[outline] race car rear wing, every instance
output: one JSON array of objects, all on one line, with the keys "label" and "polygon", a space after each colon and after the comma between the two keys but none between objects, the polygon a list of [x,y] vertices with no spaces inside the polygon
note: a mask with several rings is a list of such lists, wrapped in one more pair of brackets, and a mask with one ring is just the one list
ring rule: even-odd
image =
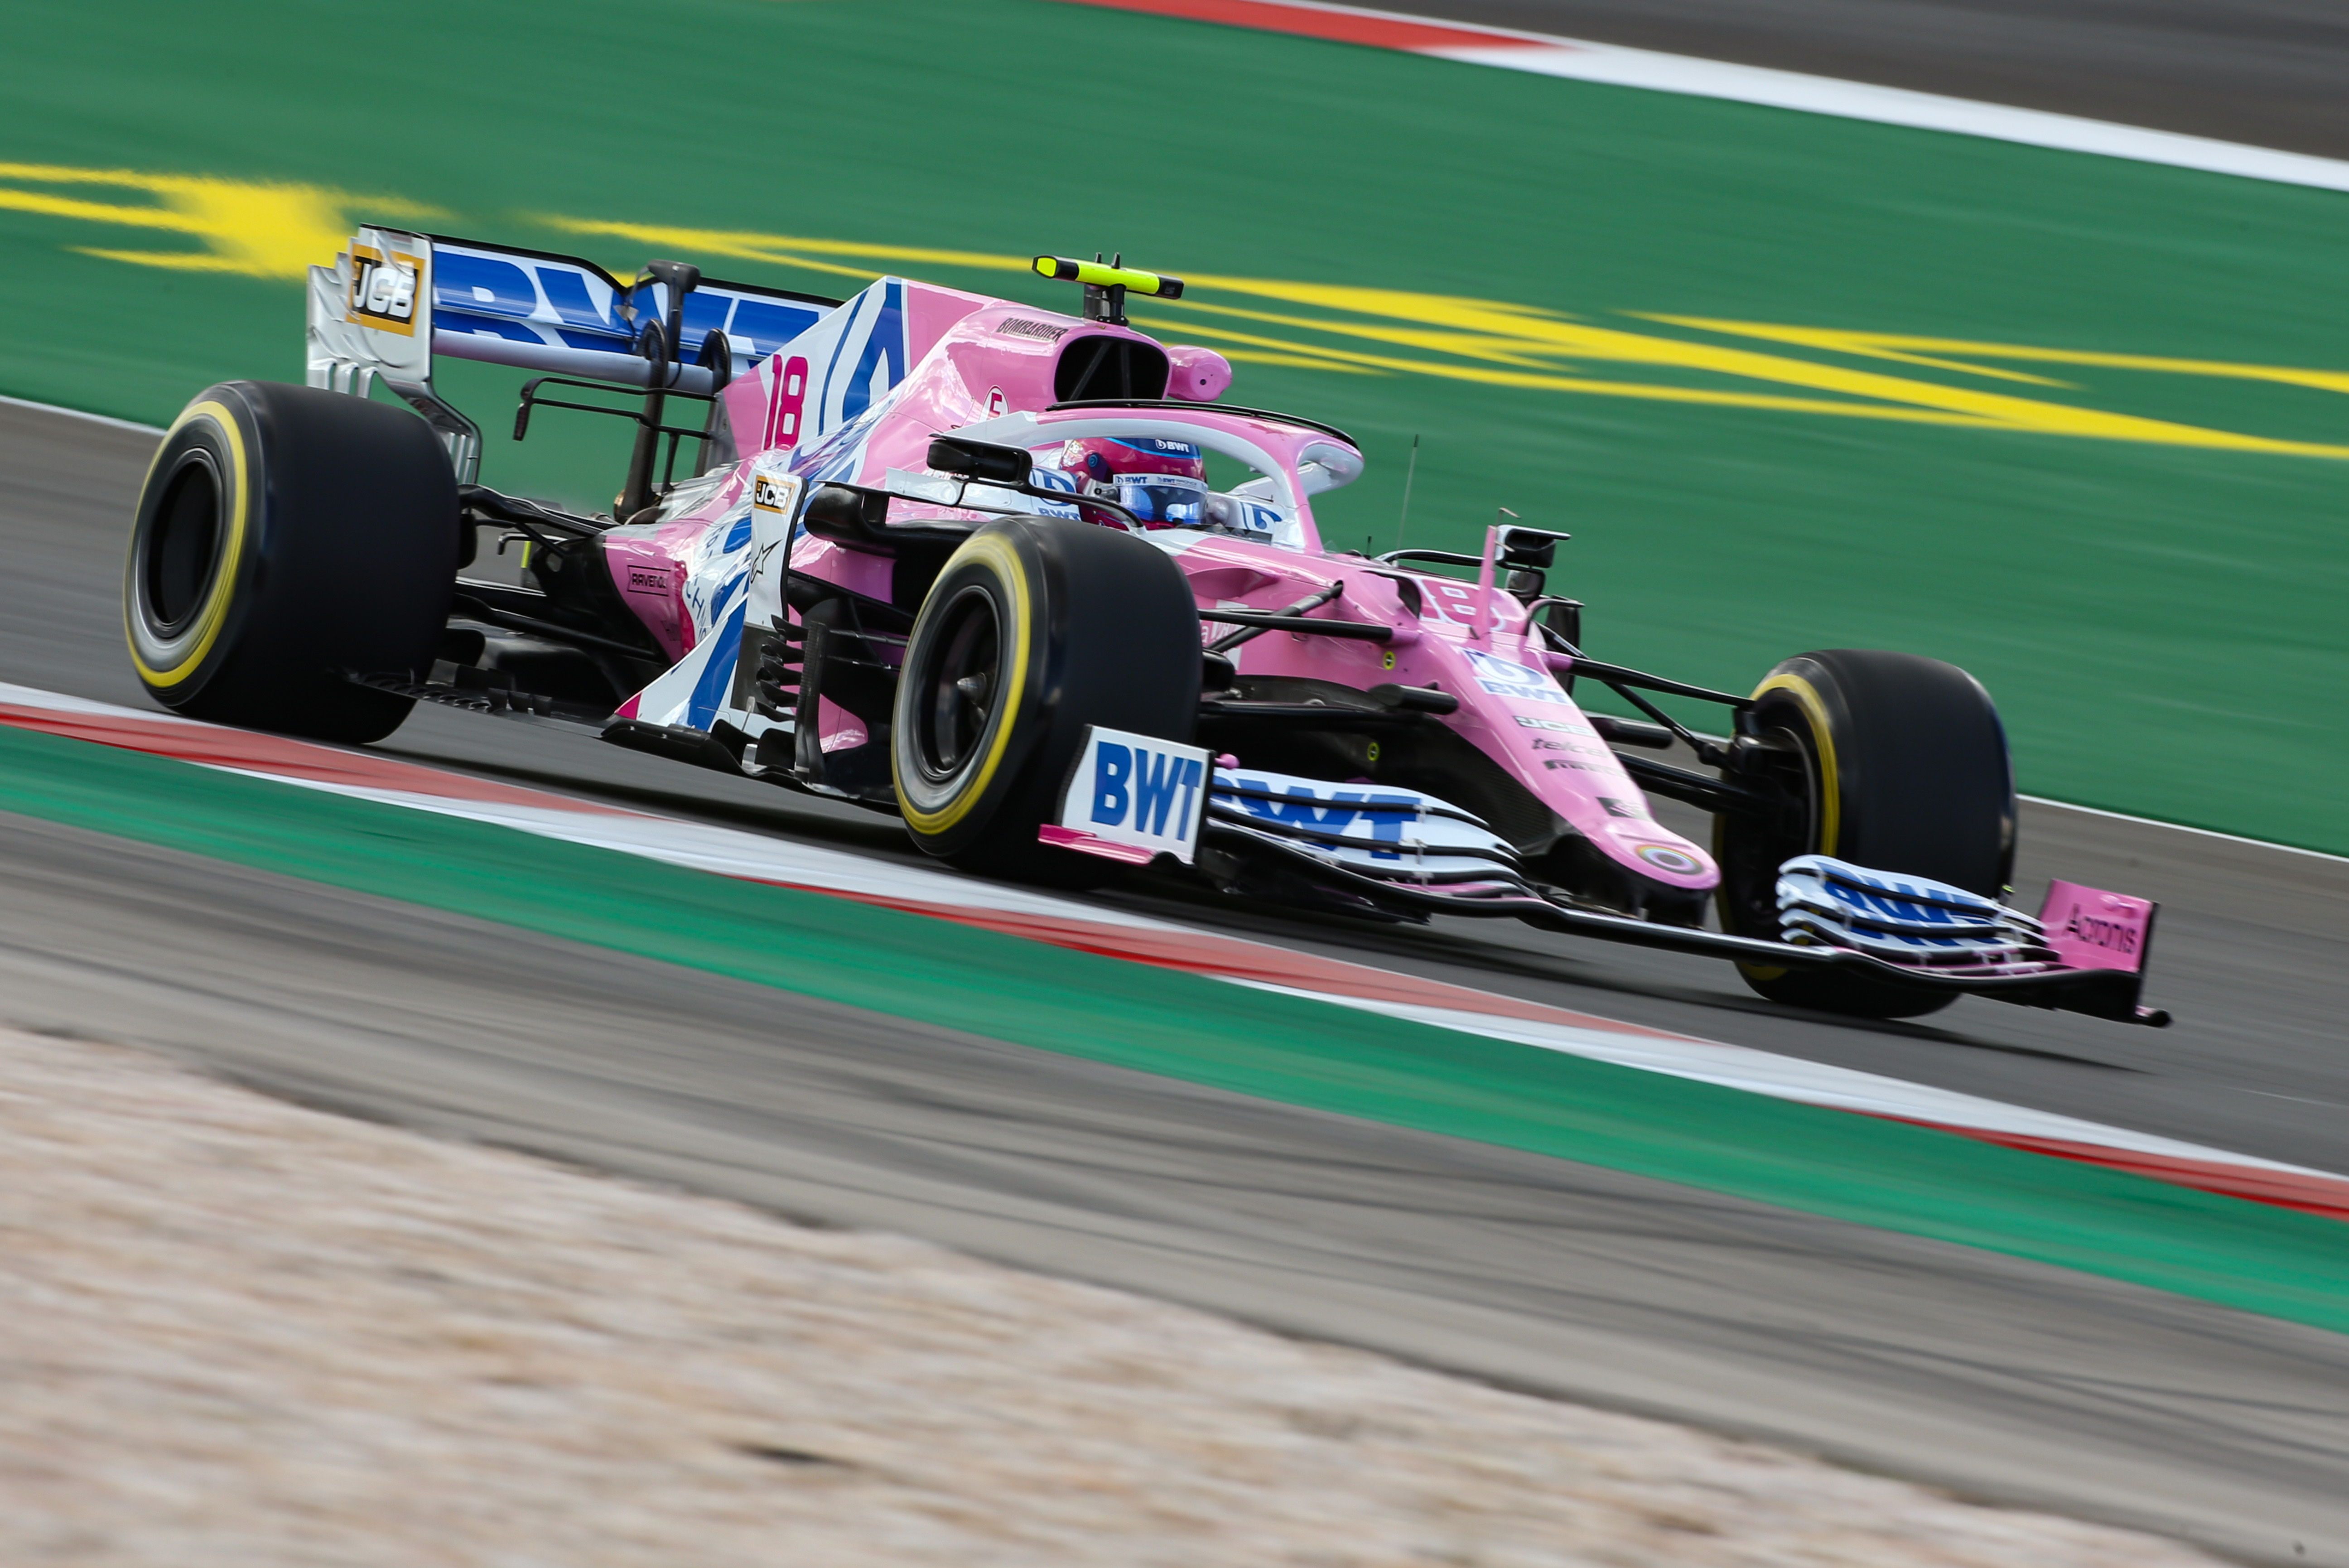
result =
[{"label": "race car rear wing", "polygon": [[[310,268],[306,340],[309,385],[366,396],[377,378],[417,409],[441,435],[461,483],[479,473],[479,427],[432,390],[432,360],[440,355],[635,387],[652,387],[658,364],[661,388],[704,395],[800,335],[840,301],[759,286],[703,279],[684,292],[675,361],[669,362],[667,327],[677,306],[670,285],[647,275],[628,285],[582,258],[378,227],[362,227],[333,265]],[[713,333],[721,333],[730,361],[722,379],[706,360]]]}]

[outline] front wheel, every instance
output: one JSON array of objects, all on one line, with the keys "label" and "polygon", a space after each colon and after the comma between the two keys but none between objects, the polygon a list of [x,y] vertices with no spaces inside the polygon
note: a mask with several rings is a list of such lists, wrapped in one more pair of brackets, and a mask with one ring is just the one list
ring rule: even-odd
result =
[{"label": "front wheel", "polygon": [[192,400],[166,434],[149,472],[135,515],[124,588],[125,630],[136,672],[149,693],[166,706],[201,719],[345,742],[366,742],[390,733],[412,707],[409,700],[350,683],[346,673],[425,673],[448,616],[459,547],[459,504],[450,464],[426,423],[403,410],[314,388],[234,381],[212,387]]},{"label": "front wheel", "polygon": [[[1717,902],[1724,930],[1769,940],[1779,935],[1775,888],[1779,866],[1798,854],[1826,854],[1868,867],[1931,878],[1995,898],[2006,892],[2015,851],[2015,797],[2003,729],[1988,692],[1967,672],[1942,661],[1888,651],[1839,649],[1804,654],[1780,663],[1758,686],[1732,780],[1778,804],[1775,812],[1725,813],[1716,819],[1715,848],[1723,873]],[[1775,1001],[1868,1018],[1914,1017],[1948,1006],[1953,996],[1840,970],[1740,963],[1749,987]]]},{"label": "front wheel", "polygon": [[1189,742],[1195,722],[1202,663],[1195,601],[1174,560],[1143,540],[1107,527],[1067,519],[1015,516],[988,523],[958,546],[935,581],[909,638],[893,713],[890,753],[899,806],[918,846],[969,868],[1034,880],[1077,883],[1106,873],[1110,864],[1037,842],[1090,725]]}]

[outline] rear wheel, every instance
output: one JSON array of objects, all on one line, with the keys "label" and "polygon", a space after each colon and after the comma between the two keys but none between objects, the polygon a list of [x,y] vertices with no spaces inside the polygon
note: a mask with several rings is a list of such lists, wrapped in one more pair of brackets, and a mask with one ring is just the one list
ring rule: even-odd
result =
[{"label": "rear wheel", "polygon": [[423,673],[449,612],[459,547],[458,498],[449,462],[425,422],[402,410],[313,388],[236,381],[210,388],[189,404],[160,445],[139,502],[125,577],[125,628],[135,669],[150,696],[193,717],[346,742],[373,742],[396,729],[412,705],[409,700],[350,684],[344,673]]},{"label": "rear wheel", "polygon": [[1195,723],[1201,664],[1195,602],[1173,559],[1138,537],[1076,520],[1023,517],[989,522],[957,548],[935,581],[909,638],[892,724],[892,764],[900,807],[917,845],[974,870],[1063,883],[1097,879],[1111,864],[1038,843],[1089,725],[1099,725],[1188,743]]},{"label": "rear wheel", "polygon": [[[1782,804],[1779,812],[1720,815],[1714,842],[1722,870],[1718,906],[1724,929],[1739,935],[1773,940],[1779,934],[1775,887],[1778,867],[1795,855],[1825,853],[1868,867],[1932,878],[1995,898],[2007,889],[2014,850],[2015,800],[2003,729],[1987,691],[1964,670],[1938,660],[1887,651],[1838,649],[1805,654],[1780,663],[1756,689],[1751,722],[1761,745],[1742,747],[1733,780]],[[1739,964],[1744,979],[1761,995],[1792,1004],[1878,1019],[1917,1016],[1945,1007],[1954,997],[1837,970]]]}]

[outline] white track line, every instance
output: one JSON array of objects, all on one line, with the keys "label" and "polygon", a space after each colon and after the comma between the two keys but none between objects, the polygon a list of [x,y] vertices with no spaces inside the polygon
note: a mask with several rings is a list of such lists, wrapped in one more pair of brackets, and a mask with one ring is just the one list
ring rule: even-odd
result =
[{"label": "white track line", "polygon": [[1872,1074],[1741,1046],[1675,1036],[1644,1037],[1534,1020],[1485,1018],[1466,1029],[1455,1010],[1355,998],[1256,981],[1240,981],[1257,989],[1284,992],[1624,1066],[1811,1105],[1948,1127],[2124,1149],[2162,1158],[2217,1163],[2322,1179],[2329,1173]]},{"label": "white track line", "polygon": [[[1181,966],[1234,983],[1394,1016],[1463,1033],[1788,1100],[1920,1123],[1972,1135],[2043,1139],[2085,1148],[2309,1180],[2333,1190],[2349,1208],[2349,1178],[1754,1048],[1718,1043],[1349,963],[1315,960],[1288,949],[1034,891],[736,829],[501,786],[505,800],[470,798],[470,778],[371,754],[255,736],[253,743],[315,757],[336,772],[375,768],[401,781],[398,788],[285,774],[267,764],[222,763],[244,732],[0,682],[0,706],[105,722],[158,754],[202,750],[202,766],[373,802],[453,816],[729,877],[848,897],[1016,932],[1024,919],[1058,934],[1098,932],[1101,951],[1118,951],[1124,933],[1128,956],[1150,962],[1149,941],[1171,937],[1190,944]],[[1269,983],[1259,975],[1292,973],[1309,963],[1318,971],[1308,984]],[[433,792],[441,778],[451,793]]]},{"label": "white track line", "polygon": [[167,433],[162,428],[35,400],[0,395],[0,405],[49,413],[129,431],[160,437]]},{"label": "white track line", "polygon": [[[1381,45],[1373,38],[1353,40],[1436,58],[1599,84],[1707,98],[2332,191],[2349,191],[2349,161],[2043,111],[1507,28],[1311,0],[1247,0],[1267,13],[1306,11],[1488,37],[1490,44]],[[1203,19],[1250,25],[1226,15]]]},{"label": "white track line", "polygon": [[2221,841],[2250,847],[2348,865],[2349,857],[2212,830],[2031,795],[2021,795],[2021,799],[2030,804]]},{"label": "white track line", "polygon": [[[1116,909],[1099,908],[1031,890],[722,826],[636,811],[583,811],[561,805],[562,796],[548,794],[545,805],[487,802],[284,775],[263,768],[220,767],[219,771],[492,825],[556,840],[631,855],[714,875],[902,905],[922,905],[939,909],[980,909],[1100,926],[1173,932],[1190,929]],[[16,700],[0,687],[0,699]]]},{"label": "white track line", "polygon": [[[1286,985],[1222,974],[1214,977],[1257,989],[1346,1006],[1461,1032],[1801,1103],[1954,1127],[2078,1142],[2164,1158],[2197,1160],[2313,1177],[2329,1173],[1795,1057],[1582,1016],[1572,1023],[1351,995],[1341,991]],[[483,823],[728,877],[939,910],[978,909],[1051,918],[1062,923],[1217,936],[1222,934],[1024,889],[730,828],[638,813],[594,813],[471,801],[277,775],[260,769],[221,770]],[[1243,939],[1225,938],[1234,947],[1268,948]]]}]

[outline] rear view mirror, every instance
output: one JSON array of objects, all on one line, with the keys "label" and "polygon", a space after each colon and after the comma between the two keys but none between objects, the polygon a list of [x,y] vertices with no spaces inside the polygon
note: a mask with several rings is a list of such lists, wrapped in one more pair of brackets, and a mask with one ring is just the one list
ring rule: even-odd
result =
[{"label": "rear view mirror", "polygon": [[885,493],[838,483],[830,483],[815,488],[802,510],[801,520],[812,535],[846,542],[865,542],[876,537],[886,524],[888,496]]},{"label": "rear view mirror", "polygon": [[1027,483],[1033,464],[1030,455],[1022,449],[942,435],[934,438],[929,445],[926,461],[931,470],[997,485],[1015,487]]},{"label": "rear view mirror", "polygon": [[1557,542],[1571,538],[1569,534],[1520,526],[1505,526],[1501,532],[1500,563],[1506,566],[1540,568],[1553,565]]}]

